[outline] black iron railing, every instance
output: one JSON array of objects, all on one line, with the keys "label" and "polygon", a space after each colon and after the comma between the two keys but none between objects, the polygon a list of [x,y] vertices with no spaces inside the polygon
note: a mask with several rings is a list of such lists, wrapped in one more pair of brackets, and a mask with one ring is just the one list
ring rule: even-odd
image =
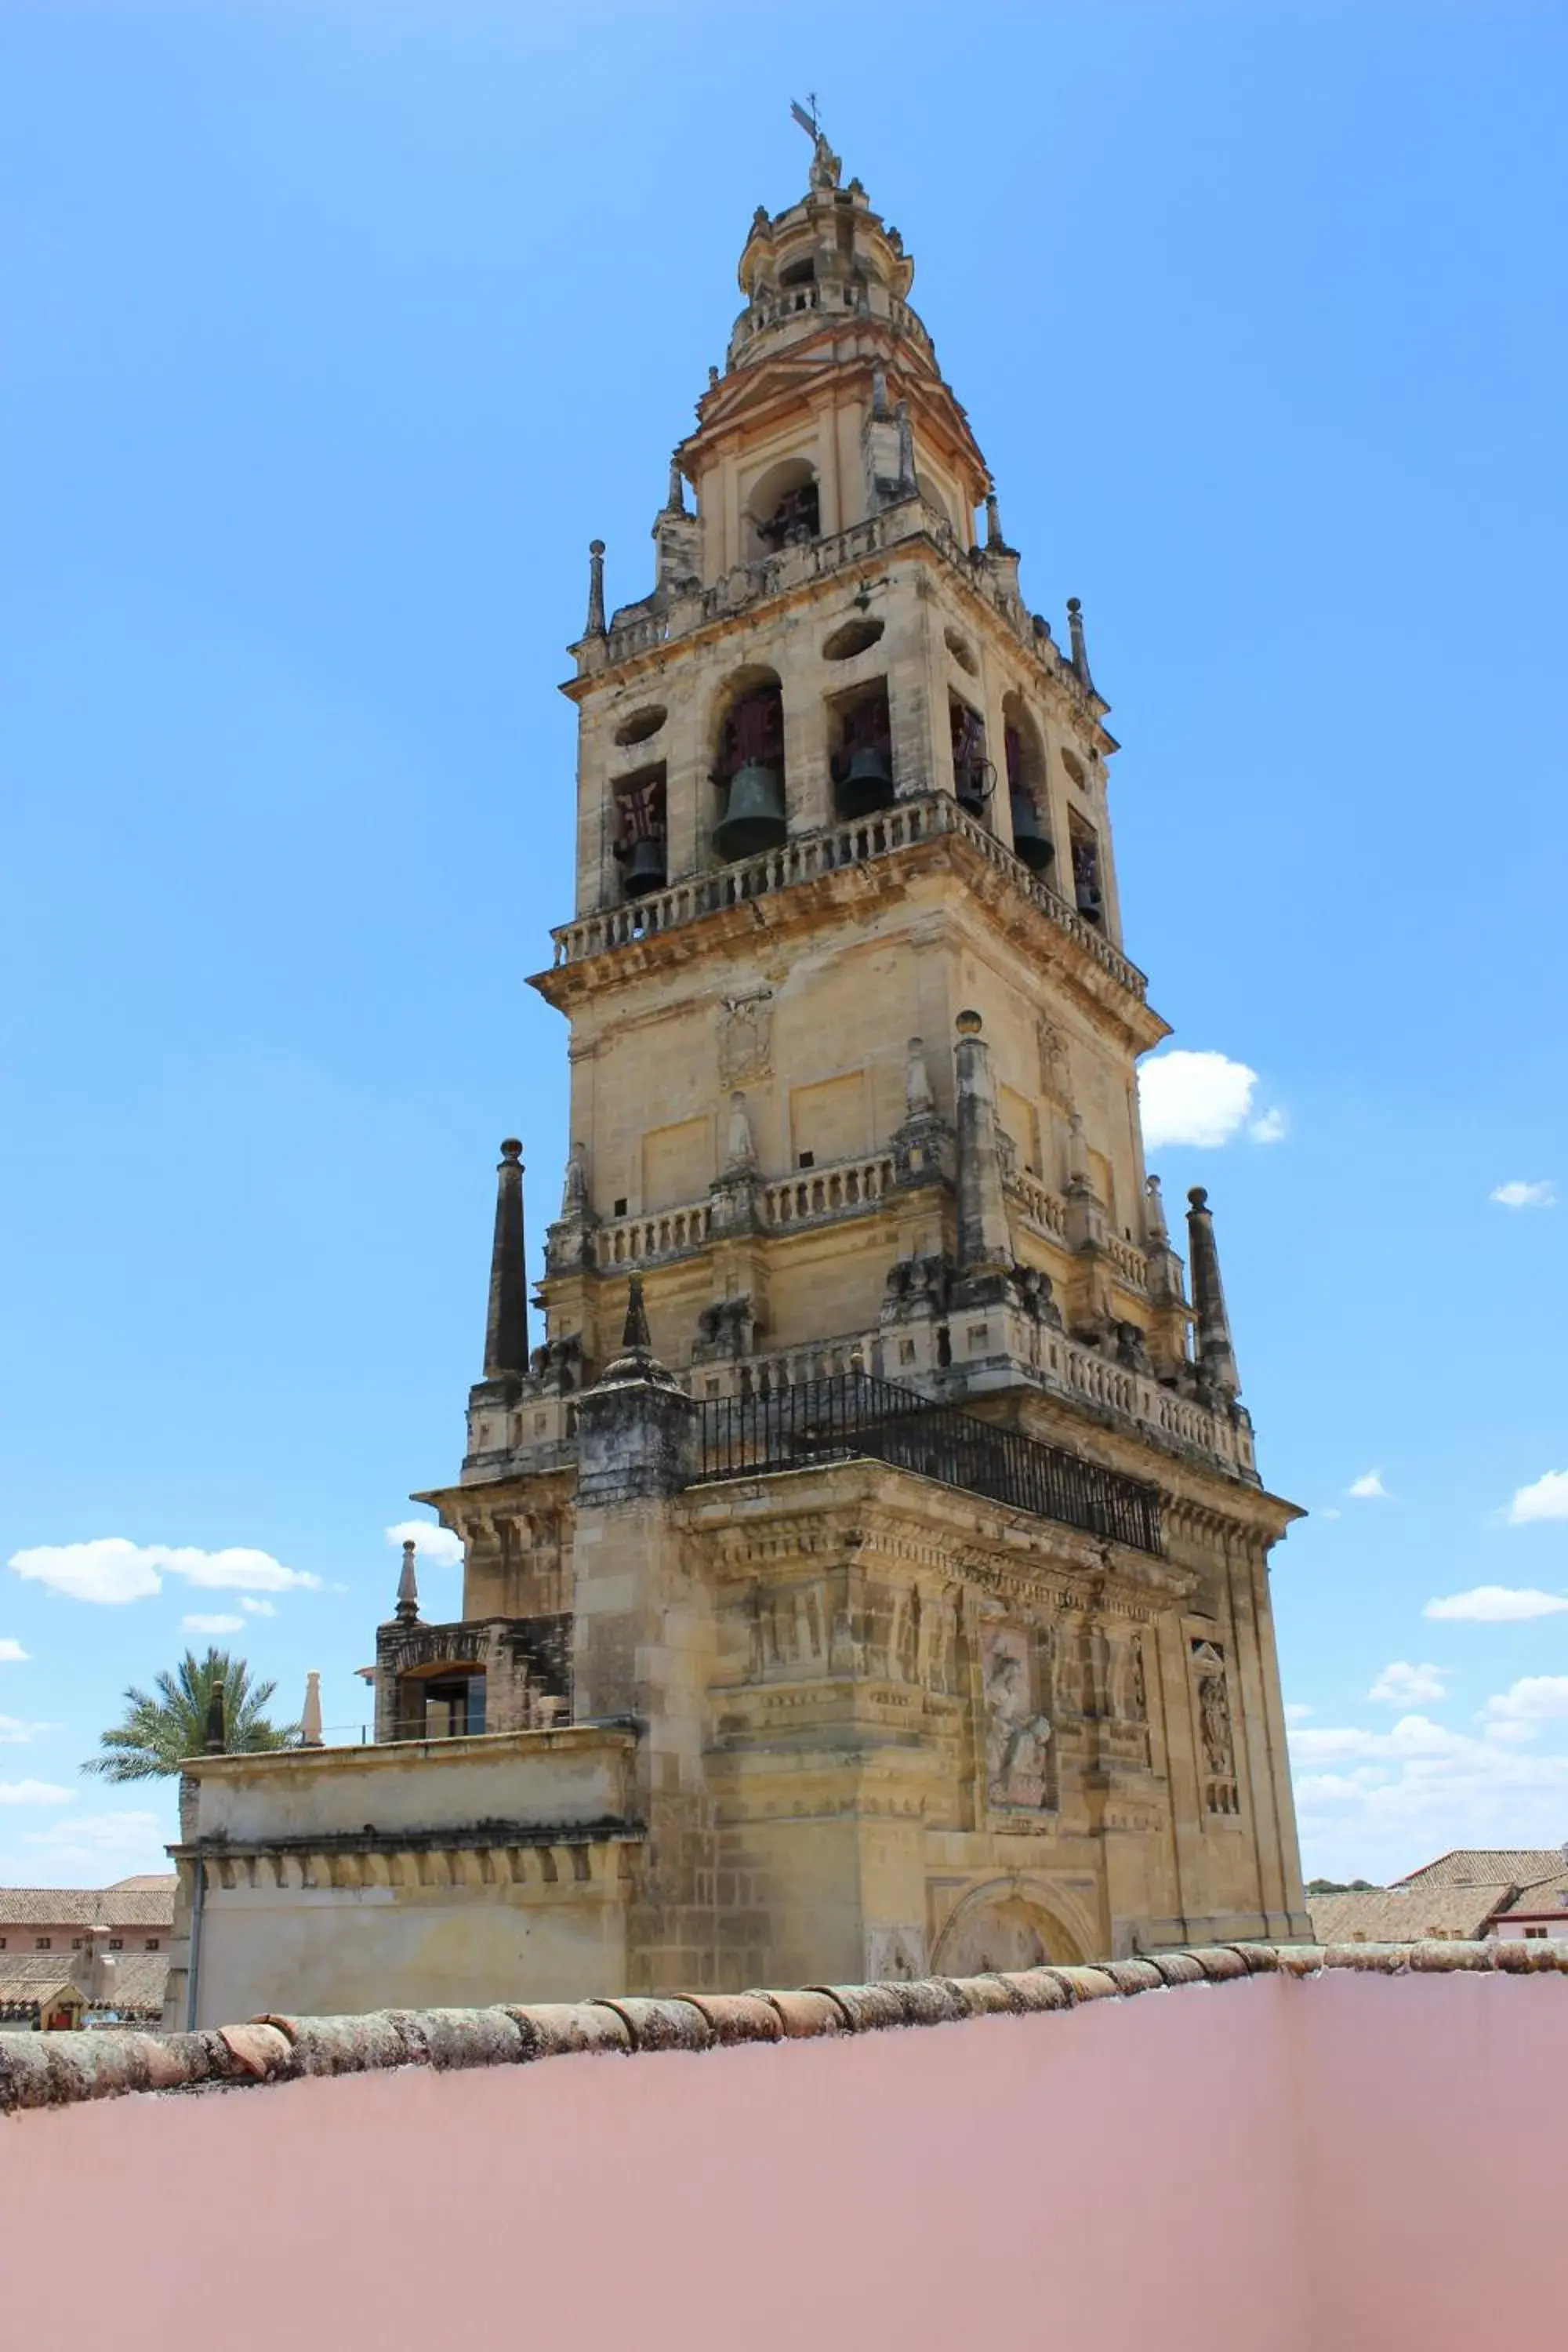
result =
[{"label": "black iron railing", "polygon": [[872,1458],[1156,1555],[1163,1550],[1157,1489],[959,1409],[932,1404],[911,1390],[854,1370],[803,1382],[765,1399],[700,1401],[698,1425],[699,1483],[858,1458]]}]

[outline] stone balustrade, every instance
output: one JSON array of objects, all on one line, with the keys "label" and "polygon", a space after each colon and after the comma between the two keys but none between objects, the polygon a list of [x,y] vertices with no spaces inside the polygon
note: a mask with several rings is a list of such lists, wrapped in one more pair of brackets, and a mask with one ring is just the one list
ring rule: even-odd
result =
[{"label": "stone balustrade", "polygon": [[1030,1171],[1019,1169],[1010,1177],[1007,1188],[1020,1209],[1026,1221],[1039,1232],[1056,1240],[1065,1242],[1067,1232],[1067,1202],[1061,1195],[1054,1192]]},{"label": "stone balustrade", "polygon": [[[586,636],[575,647],[580,676],[633,659],[778,595],[907,543],[922,540],[969,591],[981,594],[1040,673],[1098,712],[1105,709],[1046,630],[1024,609],[1007,578],[994,569],[984,549],[965,546],[944,515],[917,493],[835,532],[735,567],[717,581],[651,608],[647,603],[625,608],[604,635]],[[923,333],[911,315],[898,306],[896,322]]]},{"label": "stone balustrade", "polygon": [[782,846],[702,874],[694,875],[639,899],[588,914],[553,929],[555,970],[652,939],[722,910],[853,866],[889,856],[930,839],[951,835],[963,840],[1008,879],[1011,886],[1139,1003],[1146,1000],[1146,978],[1099,929],[1037,880],[984,825],[968,814],[949,793],[934,793],[906,798],[871,815],[794,837]]},{"label": "stone balustrade", "polygon": [[622,1217],[594,1229],[589,1240],[593,1264],[602,1271],[624,1265],[632,1266],[707,1245],[711,1225],[711,1202],[706,1199],[644,1215]]},{"label": "stone balustrade", "polygon": [[894,1189],[897,1165],[890,1152],[795,1173],[763,1188],[765,1219],[774,1229],[837,1217],[878,1202]]}]

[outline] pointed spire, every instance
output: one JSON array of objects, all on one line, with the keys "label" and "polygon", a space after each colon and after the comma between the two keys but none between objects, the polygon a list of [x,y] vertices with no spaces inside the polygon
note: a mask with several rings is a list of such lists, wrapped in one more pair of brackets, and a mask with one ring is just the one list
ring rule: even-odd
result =
[{"label": "pointed spire", "polygon": [[485,1380],[526,1374],[529,1356],[528,1301],[524,1252],[523,1176],[521,1141],[509,1138],[501,1142],[484,1360]]},{"label": "pointed spire", "polygon": [[226,1736],[225,1694],[225,1678],[220,1675],[214,1677],[210,1686],[204,1736],[205,1752],[209,1755],[223,1755],[226,1749]]},{"label": "pointed spire", "polygon": [[918,493],[918,484],[913,431],[908,402],[900,399],[897,408],[899,462],[899,475],[895,495],[900,498],[912,497]]},{"label": "pointed spire", "polygon": [[418,1621],[418,1600],[416,1566],[416,1548],[415,1539],[409,1538],[404,1541],[402,1548],[402,1564],[398,1581],[395,1615],[396,1622],[412,1625]]},{"label": "pointed spire", "polygon": [[1093,682],[1089,667],[1080,599],[1069,596],[1068,604],[1072,667],[1085,688],[1093,690]]},{"label": "pointed spire", "polygon": [[627,1303],[621,1344],[623,1355],[651,1355],[651,1337],[646,1311],[642,1276],[635,1273],[628,1278]]},{"label": "pointed spire", "polygon": [[307,1674],[305,1696],[300,1717],[300,1743],[302,1747],[319,1748],[324,1745],[319,1671],[310,1669]]},{"label": "pointed spire", "polygon": [[1004,1192],[989,1049],[983,1039],[981,1015],[966,1010],[957,1016],[956,1082],[958,1260],[961,1270],[1005,1264],[1011,1260],[1011,1236]]},{"label": "pointed spire", "polygon": [[585,635],[605,635],[606,629],[604,586],[604,572],[605,542],[596,539],[590,542],[590,582]]},{"label": "pointed spire", "polygon": [[684,480],[679,449],[672,453],[670,460],[668,492],[667,501],[667,511],[683,516],[686,512],[684,494]]},{"label": "pointed spire", "polygon": [[984,496],[984,510],[986,521],[986,545],[989,550],[1003,551],[1006,545],[1000,520],[998,500],[994,486],[989,486]]},{"label": "pointed spire", "polygon": [[1212,1219],[1205,1187],[1193,1187],[1188,1193],[1189,1260],[1193,1305],[1196,1324],[1197,1360],[1216,1386],[1228,1397],[1236,1397],[1240,1386],[1225,1301]]}]

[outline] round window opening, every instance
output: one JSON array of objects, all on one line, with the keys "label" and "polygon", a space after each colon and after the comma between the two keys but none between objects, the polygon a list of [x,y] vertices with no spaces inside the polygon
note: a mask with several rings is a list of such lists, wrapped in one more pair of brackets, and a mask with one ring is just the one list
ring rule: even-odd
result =
[{"label": "round window opening", "polygon": [[879,619],[857,619],[842,625],[829,635],[822,648],[824,658],[833,662],[846,661],[875,646],[884,635],[885,623]]},{"label": "round window opening", "polygon": [[650,706],[632,713],[615,730],[614,740],[617,746],[629,746],[643,742],[659,730],[666,723],[668,713],[664,706]]}]

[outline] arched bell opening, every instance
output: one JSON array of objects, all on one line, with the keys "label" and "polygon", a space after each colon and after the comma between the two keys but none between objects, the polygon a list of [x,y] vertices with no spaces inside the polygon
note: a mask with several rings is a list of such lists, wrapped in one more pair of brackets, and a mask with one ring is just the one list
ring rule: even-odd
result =
[{"label": "arched bell opening", "polygon": [[1075,904],[1079,913],[1092,923],[1104,926],[1103,882],[1099,839],[1094,828],[1074,812],[1069,812],[1069,835]]},{"label": "arched bell opening", "polygon": [[770,669],[754,667],[731,680],[721,705],[712,780],[718,795],[718,820],[711,838],[720,861],[732,863],[783,845],[787,839],[782,689],[776,674]]},{"label": "arched bell opening", "polygon": [[1005,761],[1015,855],[1033,872],[1045,873],[1054,862],[1055,849],[1048,830],[1046,756],[1040,732],[1019,696],[1009,692],[1003,704]]},{"label": "arched bell opening", "polygon": [[612,788],[612,851],[620,870],[623,897],[631,901],[666,887],[668,877],[666,764],[659,762],[616,780]]},{"label": "arched bell opening", "polygon": [[830,768],[837,816],[846,821],[862,818],[891,805],[896,796],[891,754],[890,711],[885,677],[851,691],[830,703]]},{"label": "arched bell opening", "polygon": [[967,814],[983,823],[989,824],[989,806],[995,786],[995,769],[987,755],[985,725],[983,716],[959,695],[949,691],[949,714],[954,794]]},{"label": "arched bell opening", "polygon": [[745,500],[749,558],[755,562],[790,546],[809,543],[820,535],[820,495],[815,469],[807,458],[795,457],[783,460],[764,472],[752,486]]}]

